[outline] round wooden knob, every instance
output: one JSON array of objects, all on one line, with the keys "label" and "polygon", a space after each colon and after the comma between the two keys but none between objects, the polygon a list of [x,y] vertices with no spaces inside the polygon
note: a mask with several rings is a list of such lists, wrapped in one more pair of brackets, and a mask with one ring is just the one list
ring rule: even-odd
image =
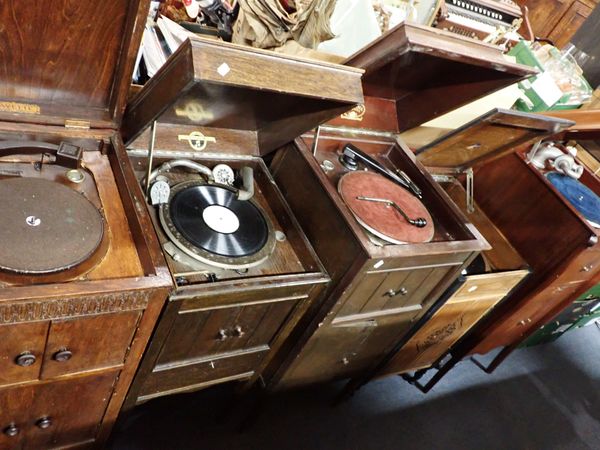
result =
[{"label": "round wooden knob", "polygon": [[36,422],[36,426],[41,429],[45,429],[49,428],[52,424],[52,421],[50,417],[42,417]]},{"label": "round wooden knob", "polygon": [[66,349],[62,349],[57,352],[53,355],[53,359],[58,362],[63,362],[67,361],[72,358],[72,353],[70,350]]},{"label": "round wooden knob", "polygon": [[19,434],[20,431],[18,427],[13,423],[10,424],[10,425],[3,430],[4,434],[10,437],[13,437]]},{"label": "round wooden knob", "polygon": [[237,325],[236,327],[235,325],[234,332],[235,336],[240,337],[244,336],[245,334],[245,332],[243,331],[241,326]]},{"label": "round wooden knob", "polygon": [[35,355],[30,352],[26,351],[17,356],[18,357],[14,360],[16,364],[23,367],[27,367],[32,365],[36,362],[36,358]]}]

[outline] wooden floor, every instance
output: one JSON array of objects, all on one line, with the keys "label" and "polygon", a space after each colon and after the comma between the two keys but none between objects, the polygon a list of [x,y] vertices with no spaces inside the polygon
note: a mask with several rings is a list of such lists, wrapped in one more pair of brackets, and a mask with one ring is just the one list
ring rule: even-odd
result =
[{"label": "wooden floor", "polygon": [[224,386],[194,394],[159,399],[141,406],[112,438],[111,450],[140,449],[208,449],[212,450],[349,449],[497,450],[516,449],[600,449],[600,331],[593,325],[565,335],[554,343],[517,351],[493,375],[486,375],[469,362],[463,362],[426,396],[395,376],[369,384],[342,406],[330,407],[330,402],[342,385],[337,383],[272,397],[249,431],[238,433],[240,410],[229,407],[233,389]]}]

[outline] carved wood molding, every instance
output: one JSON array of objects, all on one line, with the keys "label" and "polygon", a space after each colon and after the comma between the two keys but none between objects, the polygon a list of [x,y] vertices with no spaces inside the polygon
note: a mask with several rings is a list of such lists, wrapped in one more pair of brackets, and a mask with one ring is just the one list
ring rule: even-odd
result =
[{"label": "carved wood molding", "polygon": [[147,307],[151,291],[130,291],[98,295],[92,295],[81,297],[74,297],[59,299],[43,299],[32,301],[27,300],[12,304],[0,305],[0,324],[4,324],[43,320],[49,320],[116,312],[144,309]]}]

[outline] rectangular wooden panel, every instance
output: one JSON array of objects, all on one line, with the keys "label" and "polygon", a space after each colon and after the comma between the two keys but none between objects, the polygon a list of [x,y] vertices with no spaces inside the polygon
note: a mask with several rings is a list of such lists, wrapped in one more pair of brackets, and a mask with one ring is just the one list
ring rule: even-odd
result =
[{"label": "rectangular wooden panel", "polygon": [[33,403],[34,393],[34,388],[30,386],[0,390],[0,449],[5,450],[19,450],[23,448],[24,442],[24,435],[30,426],[30,409]]},{"label": "rectangular wooden panel", "polygon": [[37,379],[39,375],[46,342],[47,333],[49,322],[42,322],[26,323],[10,325],[0,325],[0,385],[9,384],[26,381],[32,381]]},{"label": "rectangular wooden panel", "polygon": [[259,347],[246,351],[234,352],[214,357],[188,361],[184,364],[176,364],[157,366],[146,379],[138,397],[139,402],[153,397],[202,388],[226,378],[232,379],[237,376],[249,378],[258,366],[268,351],[267,347]]},{"label": "rectangular wooden panel", "polygon": [[301,356],[291,367],[283,379],[282,385],[288,387],[326,381],[351,376],[367,368],[406,333],[419,312],[413,312],[404,314],[396,314],[368,319],[336,323],[319,328],[312,338]]},{"label": "rectangular wooden panel", "polygon": [[399,270],[377,273],[370,273],[364,276],[338,313],[337,317],[355,314],[361,314],[389,309],[406,309],[406,312],[421,310],[422,302],[428,298],[429,293],[433,290],[452,267],[431,267],[422,269],[404,270]]},{"label": "rectangular wooden panel", "polygon": [[104,414],[117,376],[117,371],[110,371],[98,375],[44,384],[35,388],[35,396],[32,408],[28,411],[29,417],[29,428],[26,432],[25,439],[26,449],[47,449],[94,439]]},{"label": "rectangular wooden panel", "polygon": [[220,354],[258,346],[268,346],[297,304],[297,300],[291,300],[260,305],[241,306],[194,312],[190,311],[180,312],[175,320],[169,335],[166,339],[158,359],[158,364],[165,364],[212,355]]},{"label": "rectangular wooden panel", "polygon": [[527,270],[520,271],[469,276],[461,287],[402,348],[383,371],[383,373],[399,373],[429,367],[434,363],[475,324],[527,275]]},{"label": "rectangular wooden panel", "polygon": [[50,328],[42,369],[42,378],[47,379],[64,375],[123,364],[125,355],[133,337],[140,314],[139,310],[120,313],[108,314],[82,318],[52,321]]}]

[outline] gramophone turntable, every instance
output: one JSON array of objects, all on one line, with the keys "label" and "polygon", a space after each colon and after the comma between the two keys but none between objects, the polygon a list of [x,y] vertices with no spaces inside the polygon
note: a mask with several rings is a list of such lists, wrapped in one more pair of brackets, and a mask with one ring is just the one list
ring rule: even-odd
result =
[{"label": "gramophone turntable", "polygon": [[301,332],[305,312],[315,305],[329,279],[261,156],[361,101],[360,70],[272,53],[204,39],[194,39],[184,44],[128,105],[123,128],[129,156],[147,198],[146,203],[176,286],[125,403],[129,406],[172,393],[196,390],[224,382],[243,381],[247,387],[259,379],[266,383],[296,334]]}]

